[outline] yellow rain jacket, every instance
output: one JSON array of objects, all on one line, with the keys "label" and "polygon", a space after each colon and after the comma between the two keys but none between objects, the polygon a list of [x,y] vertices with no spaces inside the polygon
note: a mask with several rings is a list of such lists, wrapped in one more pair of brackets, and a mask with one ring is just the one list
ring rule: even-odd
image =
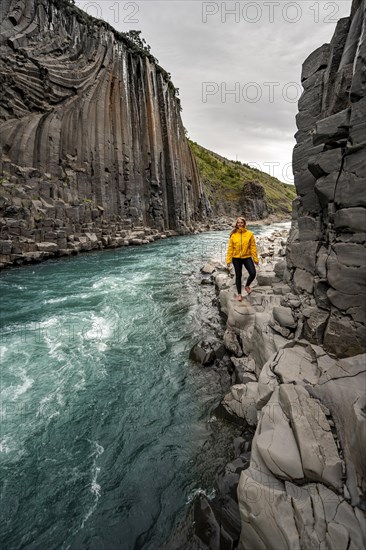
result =
[{"label": "yellow rain jacket", "polygon": [[245,228],[239,228],[236,232],[231,235],[229,242],[226,260],[226,263],[229,264],[232,262],[232,258],[247,258],[252,257],[254,262],[258,263],[258,259],[255,238],[253,233]]}]

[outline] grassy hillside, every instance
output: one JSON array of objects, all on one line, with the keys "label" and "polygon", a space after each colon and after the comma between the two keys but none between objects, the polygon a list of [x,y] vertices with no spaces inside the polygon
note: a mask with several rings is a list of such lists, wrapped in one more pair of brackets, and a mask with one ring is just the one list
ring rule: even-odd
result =
[{"label": "grassy hillside", "polygon": [[290,213],[292,208],[292,200],[296,197],[295,186],[286,184],[264,172],[237,161],[231,161],[217,154],[202,147],[195,142],[189,141],[190,146],[195,156],[199,171],[201,180],[212,206],[216,210],[223,202],[227,204],[233,203],[233,207],[239,201],[244,184],[248,181],[254,181],[258,183],[263,187],[269,212],[275,214],[283,214]]}]

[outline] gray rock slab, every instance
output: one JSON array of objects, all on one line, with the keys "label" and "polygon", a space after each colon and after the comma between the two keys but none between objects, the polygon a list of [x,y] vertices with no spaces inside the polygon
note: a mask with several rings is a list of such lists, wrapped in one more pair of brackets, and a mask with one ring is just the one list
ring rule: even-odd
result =
[{"label": "gray rock slab", "polygon": [[321,240],[322,234],[321,222],[319,218],[315,218],[308,216],[303,216],[298,219],[299,237],[299,241],[316,241]]},{"label": "gray rock slab", "polygon": [[292,312],[291,308],[279,306],[273,308],[273,315],[274,319],[278,322],[280,326],[292,329],[296,328],[297,324],[292,314]]},{"label": "gray rock slab", "polygon": [[341,148],[337,148],[324,151],[315,156],[310,158],[308,163],[308,167],[309,171],[313,174],[315,178],[319,178],[327,175],[333,172],[339,173],[342,163],[343,153]]},{"label": "gray rock slab", "polygon": [[299,480],[304,478],[304,473],[302,468],[301,459],[295,437],[290,425],[289,419],[284,412],[279,401],[279,388],[276,388],[273,393],[268,403],[262,409],[256,432],[256,437],[255,442],[256,448],[267,468],[277,477],[281,479],[294,480]]},{"label": "gray rock slab", "polygon": [[[319,242],[308,241],[306,242],[293,243],[288,247],[287,258],[287,264],[292,268],[300,268],[314,274],[315,272],[315,267],[317,256],[317,251],[319,247]],[[299,234],[301,230],[300,227],[300,220],[299,223]]]},{"label": "gray rock slab", "polygon": [[336,230],[342,230],[346,231],[355,232],[359,231],[366,232],[366,209],[361,207],[354,207],[352,208],[340,209],[335,213],[334,220],[334,225]]},{"label": "gray rock slab", "polygon": [[364,271],[358,267],[355,267],[342,264],[334,253],[331,253],[327,260],[327,278],[330,285],[335,289],[346,294],[366,296],[366,279]]},{"label": "gray rock slab", "polygon": [[[366,199],[365,194],[366,182],[366,178],[363,172],[356,174],[350,171],[347,166],[347,158],[346,156],[344,169],[340,175],[334,196],[334,202],[340,207],[344,208],[361,206],[366,207]],[[349,165],[349,158],[348,163]]]},{"label": "gray rock slab", "polygon": [[280,401],[284,411],[291,423],[299,450],[305,477],[310,480],[322,482],[333,487],[339,491],[342,487],[342,461],[338,453],[329,424],[318,402],[310,397],[304,387],[282,384],[279,389]]},{"label": "gray rock slab", "polygon": [[276,550],[283,549],[290,550],[299,548],[299,538],[291,502],[286,493],[273,475],[257,471],[253,466],[241,472],[238,489],[238,498],[242,527],[240,546],[240,550]]},{"label": "gray rock slab", "polygon": [[[318,366],[318,364],[313,352],[311,346],[307,345],[294,344],[291,348],[290,346],[280,350],[271,365],[271,369],[281,382],[282,383],[289,384],[293,383],[303,385],[312,384],[312,385],[317,383],[322,373]],[[258,381],[262,381],[260,377]]]},{"label": "gray rock slab", "polygon": [[[347,468],[347,486],[352,498],[352,504],[357,505],[361,497],[357,484],[364,487],[366,483],[366,467],[364,457],[364,450],[366,446],[366,436],[364,415],[361,410],[366,404],[366,354],[361,354],[347,359],[339,360],[321,376],[318,383],[312,390],[312,394],[321,399],[331,411],[344,452]],[[357,476],[351,476],[353,467]]]},{"label": "gray rock slab", "polygon": [[316,179],[307,167],[300,171],[295,175],[295,183],[296,189],[299,195],[305,195],[310,192],[314,190],[315,182],[316,184]]},{"label": "gray rock slab", "polygon": [[311,294],[313,292],[314,284],[314,279],[312,274],[307,271],[303,270],[304,269],[297,268],[295,271],[293,279],[294,281],[295,286],[299,289],[307,292]]},{"label": "gray rock slab", "polygon": [[325,118],[322,119],[316,123],[315,133],[313,137],[313,143],[316,145],[327,143],[348,137],[350,118],[350,109],[345,109]]},{"label": "gray rock slab", "polygon": [[336,187],[337,185],[338,173],[335,172],[325,176],[320,177],[316,182],[314,188],[319,200],[320,204],[323,208],[326,208],[329,202],[333,202],[335,199]]},{"label": "gray rock slab", "polygon": [[332,248],[336,254],[338,262],[344,265],[354,267],[359,267],[366,268],[366,247],[360,244],[344,243],[336,243],[332,245]]}]

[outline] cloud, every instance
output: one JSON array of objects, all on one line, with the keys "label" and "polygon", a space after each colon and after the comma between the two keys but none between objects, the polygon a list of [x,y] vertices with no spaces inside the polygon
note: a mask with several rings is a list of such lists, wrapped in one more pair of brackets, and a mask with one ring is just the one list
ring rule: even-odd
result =
[{"label": "cloud", "polygon": [[[266,162],[280,162],[281,166],[286,166],[291,162],[294,139],[297,102],[301,92],[300,79],[302,63],[312,51],[331,39],[338,19],[349,15],[350,3],[340,0],[298,0],[294,2],[283,1],[201,2],[197,0],[186,0],[122,2],[103,0],[97,3],[80,0],[77,5],[95,15],[95,5],[99,5],[99,13],[118,30],[126,31],[133,28],[141,31],[161,65],[171,74],[175,86],[179,88],[183,108],[182,117],[190,137],[205,147],[225,156],[245,162],[254,161],[262,165]],[[207,96],[205,102],[202,94],[204,82],[216,83],[217,93]],[[234,89],[239,84],[239,99],[226,91]],[[255,85],[262,93],[260,99],[254,103]],[[276,170],[277,177],[282,178],[282,168]],[[273,97],[268,94],[272,85]]]}]

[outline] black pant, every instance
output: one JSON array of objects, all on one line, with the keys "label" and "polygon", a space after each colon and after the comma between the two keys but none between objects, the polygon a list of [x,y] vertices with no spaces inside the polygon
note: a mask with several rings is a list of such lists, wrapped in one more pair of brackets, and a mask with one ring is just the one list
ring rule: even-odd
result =
[{"label": "black pant", "polygon": [[256,274],[256,270],[254,262],[252,258],[232,258],[232,262],[235,270],[236,278],[236,285],[238,294],[241,294],[241,289],[242,285],[241,281],[242,277],[242,267],[244,263],[244,265],[249,274],[247,281],[245,286],[249,287],[252,282],[255,278]]}]

